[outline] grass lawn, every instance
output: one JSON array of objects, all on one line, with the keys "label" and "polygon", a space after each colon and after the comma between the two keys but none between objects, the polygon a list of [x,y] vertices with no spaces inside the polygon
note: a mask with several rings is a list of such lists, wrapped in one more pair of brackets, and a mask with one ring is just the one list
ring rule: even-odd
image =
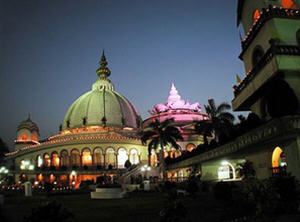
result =
[{"label": "grass lawn", "polygon": [[[100,221],[107,221],[111,222],[116,221],[132,221],[145,222],[149,221],[154,222],[160,220],[159,213],[162,208],[168,204],[168,200],[165,194],[159,193],[131,193],[129,197],[119,200],[91,200],[89,194],[56,195],[48,198],[41,196],[26,197],[19,195],[5,196],[4,216],[7,218],[7,221],[16,222],[22,222],[24,217],[29,215],[32,209],[42,203],[50,200],[54,200],[62,204],[63,207],[68,209],[75,217],[71,220],[75,222]],[[206,196],[200,197],[196,199],[189,197],[181,197],[180,199],[189,212],[185,221],[197,221],[205,219],[205,221],[218,221],[222,215],[220,207],[214,204],[214,202]]]}]

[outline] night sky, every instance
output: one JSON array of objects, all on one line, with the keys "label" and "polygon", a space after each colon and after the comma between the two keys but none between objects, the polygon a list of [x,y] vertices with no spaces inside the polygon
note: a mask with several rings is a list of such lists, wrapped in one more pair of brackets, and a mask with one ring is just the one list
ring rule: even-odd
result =
[{"label": "night sky", "polygon": [[242,62],[237,58],[241,50],[238,28],[236,26],[236,0],[89,0],[51,0],[46,1],[36,0],[0,0],[0,137],[11,146],[16,134],[16,126],[27,117],[29,112],[40,129],[41,139],[56,133],[68,108],[80,95],[90,90],[97,77],[95,73],[103,48],[112,73],[110,77],[116,89],[134,104],[144,119],[155,103],[165,103],[172,83],[176,84],[177,89],[182,97],[192,103],[199,102],[203,106],[212,97],[219,103],[225,101],[230,103],[233,97],[232,88],[236,81],[235,74],[245,75]]}]

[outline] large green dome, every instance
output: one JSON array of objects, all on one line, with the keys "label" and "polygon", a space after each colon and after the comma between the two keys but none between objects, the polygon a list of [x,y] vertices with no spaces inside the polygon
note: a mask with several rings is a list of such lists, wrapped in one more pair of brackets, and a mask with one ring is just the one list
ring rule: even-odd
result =
[{"label": "large green dome", "polygon": [[140,128],[141,119],[137,111],[130,101],[114,90],[114,88],[109,79],[107,78],[110,74],[109,70],[106,66],[107,64],[104,53],[100,62],[101,66],[96,72],[99,77],[93,85],[92,90],[79,97],[69,108],[64,118],[62,126],[62,130],[90,126],[107,126],[124,128],[122,127]]}]

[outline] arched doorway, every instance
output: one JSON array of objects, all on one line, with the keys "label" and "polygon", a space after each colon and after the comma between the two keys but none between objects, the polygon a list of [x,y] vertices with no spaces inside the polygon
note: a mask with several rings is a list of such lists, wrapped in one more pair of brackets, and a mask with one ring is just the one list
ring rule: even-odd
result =
[{"label": "arched doorway", "polygon": [[73,149],[71,152],[70,156],[71,158],[71,165],[74,166],[80,166],[80,153],[77,149]]},{"label": "arched doorway", "polygon": [[105,155],[106,160],[105,163],[106,161],[106,166],[108,167],[112,166],[113,168],[115,167],[116,159],[115,152],[113,148],[108,148],[106,151],[106,157]]},{"label": "arched doorway", "polygon": [[61,159],[61,166],[65,166],[65,167],[69,166],[70,163],[68,153],[66,150],[62,150],[60,155]]},{"label": "arched doorway", "polygon": [[57,152],[53,152],[51,155],[51,160],[52,166],[57,167],[59,166],[60,160]]},{"label": "arched doorway", "polygon": [[92,166],[92,157],[91,152],[89,148],[84,148],[82,151],[82,166]]},{"label": "arched doorway", "polygon": [[137,164],[139,163],[139,159],[138,152],[136,149],[131,149],[130,151],[129,160],[131,163],[132,164]]},{"label": "arched doorway", "polygon": [[44,166],[46,167],[50,167],[51,163],[51,161],[50,157],[48,153],[44,154],[44,159],[43,163],[44,161]]},{"label": "arched doorway", "polygon": [[118,158],[117,156],[118,160],[117,158],[118,162],[118,168],[122,168],[126,167],[124,165],[126,161],[128,158],[127,152],[124,148],[120,148],[118,151]]},{"label": "arched doorway", "polygon": [[103,160],[102,155],[103,155],[102,153],[102,149],[99,147],[98,147],[94,149],[93,156],[94,165],[97,166],[97,167],[102,165],[103,164]]},{"label": "arched doorway", "polygon": [[235,169],[233,165],[229,162],[225,160],[221,162],[221,166],[218,169],[218,179],[221,180],[235,180],[236,178]]},{"label": "arched doorway", "polygon": [[285,161],[285,156],[283,151],[280,147],[276,147],[273,152],[272,155],[272,172],[273,176],[275,176],[282,175],[286,173],[286,169],[287,163]]}]

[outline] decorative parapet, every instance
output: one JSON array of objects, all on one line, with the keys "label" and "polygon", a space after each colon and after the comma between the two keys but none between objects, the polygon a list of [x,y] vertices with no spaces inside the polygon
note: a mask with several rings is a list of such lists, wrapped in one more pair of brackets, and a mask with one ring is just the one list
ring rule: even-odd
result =
[{"label": "decorative parapet", "polygon": [[270,5],[268,9],[263,8],[258,19],[254,22],[253,26],[246,35],[241,44],[242,44],[242,50],[243,50],[239,57],[242,58],[242,56],[252,42],[255,38],[259,31],[267,21],[273,18],[283,18],[296,19],[300,19],[300,11],[296,9],[286,9],[273,6]]},{"label": "decorative parapet", "polygon": [[251,81],[261,70],[264,66],[268,64],[275,55],[290,55],[299,56],[300,54],[300,47],[298,46],[291,46],[275,45],[272,43],[270,47],[259,61],[255,67],[247,73],[245,78],[240,82],[238,86],[234,86],[234,92],[235,98]]},{"label": "decorative parapet", "polygon": [[251,149],[254,145],[257,146],[257,144],[275,139],[279,137],[291,138],[295,137],[300,134],[300,116],[289,116],[275,119],[237,138],[232,142],[226,144],[209,151],[169,165],[167,169],[174,169],[187,167],[218,158],[221,158],[227,155],[230,155],[244,149],[249,148]]},{"label": "decorative parapet", "polygon": [[10,157],[15,155],[23,151],[32,150],[36,150],[44,148],[48,148],[50,146],[57,145],[61,145],[79,143],[85,143],[92,142],[90,143],[101,142],[108,142],[112,141],[114,142],[118,142],[126,140],[130,140],[136,142],[141,143],[139,138],[124,136],[121,135],[116,133],[104,134],[100,134],[94,133],[96,134],[74,134],[62,135],[54,136],[49,139],[46,141],[39,144],[31,145],[23,147],[18,150],[5,154],[6,157]]}]

